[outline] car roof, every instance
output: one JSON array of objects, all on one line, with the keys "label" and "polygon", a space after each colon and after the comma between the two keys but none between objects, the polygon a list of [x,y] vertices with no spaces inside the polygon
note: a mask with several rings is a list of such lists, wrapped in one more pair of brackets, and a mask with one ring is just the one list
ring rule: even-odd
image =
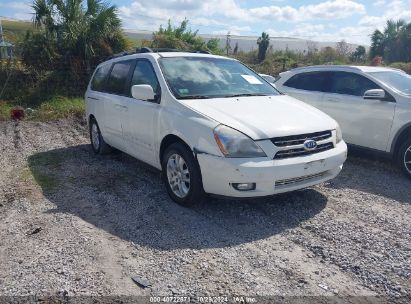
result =
[{"label": "car roof", "polygon": [[402,70],[393,68],[386,67],[372,66],[363,66],[341,65],[317,65],[315,66],[311,66],[296,68],[289,71],[292,72],[302,72],[315,71],[328,70],[326,71],[332,70],[336,71],[341,70],[345,71],[364,72],[364,73],[371,72],[395,71],[399,71],[403,72]]},{"label": "car roof", "polygon": [[235,60],[235,59],[222,56],[209,54],[205,53],[185,52],[172,52],[166,51],[168,52],[151,52],[137,53],[127,54],[127,53],[116,55],[115,57],[101,63],[99,66],[119,61],[141,58],[153,58],[157,59],[162,58],[179,57],[183,57],[214,58],[231,60]]}]

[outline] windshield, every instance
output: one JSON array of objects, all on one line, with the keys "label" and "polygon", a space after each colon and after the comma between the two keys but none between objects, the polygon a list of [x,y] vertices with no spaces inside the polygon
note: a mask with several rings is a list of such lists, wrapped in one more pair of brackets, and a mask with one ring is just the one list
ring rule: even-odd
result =
[{"label": "windshield", "polygon": [[160,65],[165,78],[171,91],[177,99],[196,99],[226,97],[279,95],[278,92],[258,75],[244,65],[234,60],[205,57],[170,57],[160,59]]},{"label": "windshield", "polygon": [[403,72],[395,71],[385,71],[383,72],[371,72],[367,74],[369,74],[382,82],[398,91],[402,92],[402,93],[407,95],[411,95],[411,76]]}]

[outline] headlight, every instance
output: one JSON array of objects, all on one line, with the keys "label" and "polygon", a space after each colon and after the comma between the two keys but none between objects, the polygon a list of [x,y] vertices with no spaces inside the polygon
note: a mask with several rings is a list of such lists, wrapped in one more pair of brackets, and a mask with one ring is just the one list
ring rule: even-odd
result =
[{"label": "headlight", "polygon": [[244,134],[236,130],[229,127],[222,125],[218,125],[214,130],[214,137],[219,148],[225,157],[236,158],[244,158],[261,157],[265,157],[266,155],[258,145],[250,138]]},{"label": "headlight", "polygon": [[342,132],[340,127],[337,123],[336,130],[336,142],[337,144],[342,141]]}]

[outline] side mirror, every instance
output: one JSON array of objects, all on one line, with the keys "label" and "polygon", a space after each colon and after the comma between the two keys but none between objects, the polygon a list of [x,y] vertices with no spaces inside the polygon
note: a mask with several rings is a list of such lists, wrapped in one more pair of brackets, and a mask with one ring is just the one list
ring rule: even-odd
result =
[{"label": "side mirror", "polygon": [[366,99],[382,100],[383,99],[386,97],[386,94],[384,90],[380,89],[370,89],[372,90],[367,90],[364,94],[363,98]]},{"label": "side mirror", "polygon": [[133,85],[131,88],[131,94],[133,98],[140,100],[154,100],[155,98],[155,94],[151,85],[141,84],[143,85]]}]

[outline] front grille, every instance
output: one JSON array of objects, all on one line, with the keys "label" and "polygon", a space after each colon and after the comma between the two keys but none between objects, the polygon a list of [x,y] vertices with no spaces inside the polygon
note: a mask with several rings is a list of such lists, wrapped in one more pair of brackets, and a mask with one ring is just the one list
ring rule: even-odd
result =
[{"label": "front grille", "polygon": [[298,177],[287,179],[275,181],[275,187],[281,187],[295,184],[299,183],[304,182],[315,179],[319,179],[327,174],[328,171],[325,171],[320,173],[309,175]]},{"label": "front grille", "polygon": [[302,144],[307,140],[313,140],[317,142],[323,140],[330,138],[331,138],[333,132],[329,131],[321,131],[323,132],[318,132],[305,134],[288,136],[272,138],[271,141],[278,147],[282,147]]},{"label": "front grille", "polygon": [[313,150],[308,150],[308,151],[303,148],[291,148],[286,150],[282,150],[278,151],[274,157],[274,159],[283,159],[293,157],[305,156],[314,154],[329,150],[334,148],[334,146],[332,142],[327,143],[317,145],[317,147]]}]

